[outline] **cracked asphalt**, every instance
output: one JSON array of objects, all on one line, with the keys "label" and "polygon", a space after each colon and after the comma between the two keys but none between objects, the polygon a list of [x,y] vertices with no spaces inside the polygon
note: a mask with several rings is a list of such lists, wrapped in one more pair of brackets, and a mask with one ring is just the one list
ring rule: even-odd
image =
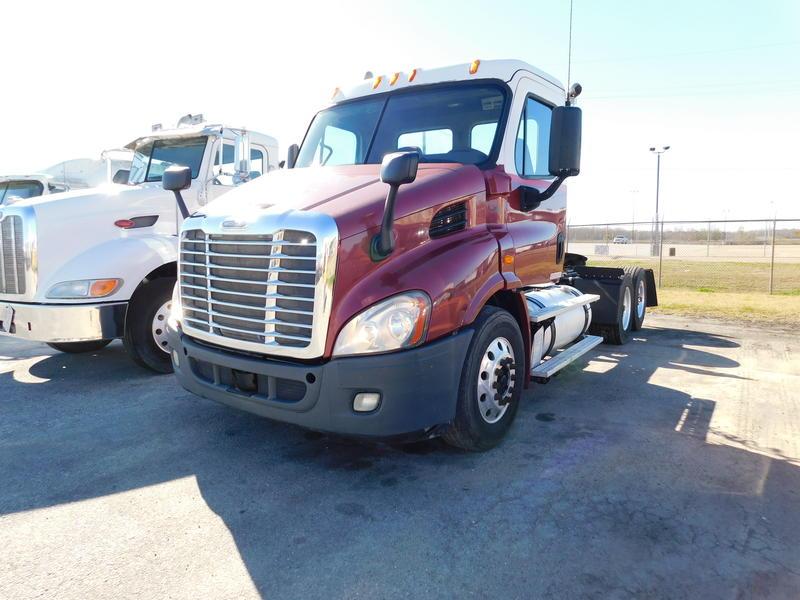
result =
[{"label": "cracked asphalt", "polygon": [[500,447],[483,455],[459,453],[434,440],[405,446],[363,443],[321,435],[242,413],[186,394],[169,376],[154,377],[132,365],[118,342],[93,355],[62,355],[41,345],[0,338],[0,598],[525,598],[799,598],[800,583],[800,341],[794,333],[666,317],[648,317],[648,327],[624,347],[603,346],[547,384],[529,389],[511,434]]}]

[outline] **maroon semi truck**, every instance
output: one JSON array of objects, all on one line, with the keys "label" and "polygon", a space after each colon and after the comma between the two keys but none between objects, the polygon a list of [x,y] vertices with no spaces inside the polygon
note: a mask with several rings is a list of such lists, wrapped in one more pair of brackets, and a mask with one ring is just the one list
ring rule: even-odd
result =
[{"label": "maroon semi truck", "polygon": [[[500,60],[374,77],[347,91],[336,89],[331,105],[314,116],[301,145],[290,148],[287,169],[236,189],[183,222],[178,275],[167,331],[175,373],[183,386],[196,394],[273,419],[340,434],[386,438],[443,437],[447,442],[473,451],[497,445],[513,423],[525,386],[543,381],[601,342],[623,344],[631,331],[642,327],[646,307],[657,303],[651,270],[586,267],[585,258],[566,253],[566,178],[579,173],[581,111],[573,104],[579,85],[567,92],[555,79],[520,61]],[[178,194],[187,181],[185,169],[175,166],[164,179],[164,186]]]}]

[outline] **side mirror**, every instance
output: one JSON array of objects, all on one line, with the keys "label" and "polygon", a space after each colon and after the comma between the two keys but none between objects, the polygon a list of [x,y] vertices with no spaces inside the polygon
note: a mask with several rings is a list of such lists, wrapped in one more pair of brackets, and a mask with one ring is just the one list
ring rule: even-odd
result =
[{"label": "side mirror", "polygon": [[402,151],[385,155],[382,162],[380,175],[381,181],[391,186],[397,186],[413,182],[416,178],[420,158],[420,154],[415,151]]},{"label": "side mirror", "polygon": [[296,143],[289,146],[287,151],[286,168],[290,169],[294,168],[299,154],[299,147]]},{"label": "side mirror", "polygon": [[380,232],[373,238],[370,249],[371,259],[376,262],[382,260],[391,254],[394,248],[394,235],[393,228],[396,198],[399,187],[404,184],[411,183],[416,179],[420,157],[419,151],[401,151],[385,155],[382,162],[380,176],[382,181],[390,186],[386,197]]},{"label": "side mirror", "polygon": [[162,179],[162,185],[163,189],[175,192],[187,189],[191,186],[191,168],[179,165],[171,165],[163,172]]},{"label": "side mirror", "polygon": [[189,216],[188,209],[181,195],[181,190],[188,189],[191,185],[192,175],[191,168],[179,165],[171,165],[163,172],[162,179],[162,185],[163,189],[174,192],[176,202],[184,219]]},{"label": "side mirror", "polygon": [[551,175],[558,177],[566,177],[578,175],[580,171],[580,161],[581,145],[582,113],[580,108],[573,106],[558,106],[552,110],[549,149],[549,171]]}]

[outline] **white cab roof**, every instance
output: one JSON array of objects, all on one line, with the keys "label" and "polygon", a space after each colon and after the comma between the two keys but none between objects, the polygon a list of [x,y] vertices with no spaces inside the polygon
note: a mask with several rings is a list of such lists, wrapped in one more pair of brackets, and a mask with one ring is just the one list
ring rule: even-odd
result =
[{"label": "white cab roof", "polygon": [[[377,74],[373,78],[364,80],[353,87],[336,90],[331,101],[336,103],[351,99],[408,87],[455,81],[461,81],[481,79],[498,79],[509,83],[520,71],[534,76],[553,89],[565,93],[563,85],[558,79],[522,61],[516,60],[505,59],[480,61],[474,74],[470,72],[473,62],[431,69],[418,68],[400,72],[395,79],[395,73]],[[408,80],[413,77],[413,81]]]},{"label": "white cab roof", "polygon": [[[160,129],[151,132],[147,135],[134,139],[124,147],[130,149],[135,149],[137,145],[150,140],[169,138],[220,135],[227,139],[233,139],[236,131],[241,131],[243,128],[234,128],[218,124],[201,123],[196,125],[191,125],[168,129]],[[266,146],[278,146],[278,140],[268,135],[253,131],[247,129],[251,141]]]}]

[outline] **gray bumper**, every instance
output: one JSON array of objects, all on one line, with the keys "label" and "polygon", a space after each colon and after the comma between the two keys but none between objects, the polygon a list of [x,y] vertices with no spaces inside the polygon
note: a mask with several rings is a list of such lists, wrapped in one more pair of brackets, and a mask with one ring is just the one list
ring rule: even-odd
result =
[{"label": "gray bumper", "polygon": [[35,341],[56,343],[60,342],[71,342],[118,338],[123,335],[127,303],[66,305],[11,303],[0,300],[0,334]]},{"label": "gray bumper", "polygon": [[[197,343],[179,330],[168,328],[170,346],[179,358],[174,372],[183,387],[200,396],[269,418],[323,431],[358,436],[388,437],[419,432],[451,422],[454,417],[461,371],[473,332],[468,330],[411,350],[381,355],[341,358],[315,365],[243,355]],[[380,407],[369,413],[356,413],[352,407],[354,396],[360,392],[378,392],[381,396]]]}]

